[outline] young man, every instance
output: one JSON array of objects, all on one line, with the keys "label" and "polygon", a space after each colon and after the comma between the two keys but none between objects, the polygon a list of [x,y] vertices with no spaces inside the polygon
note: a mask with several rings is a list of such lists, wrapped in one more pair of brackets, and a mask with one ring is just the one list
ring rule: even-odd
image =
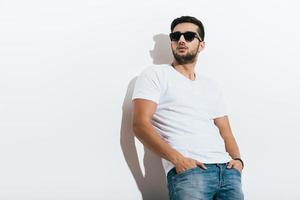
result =
[{"label": "young man", "polygon": [[151,66],[145,69],[137,79],[133,95],[133,130],[139,140],[147,147],[161,157],[168,181],[169,196],[171,200],[239,200],[244,199],[241,184],[241,174],[243,165],[238,146],[232,133],[226,111],[221,89],[216,82],[198,73],[195,68],[198,56],[205,46],[203,25],[198,19],[189,16],[183,16],[172,21],[170,37],[172,50],[174,57],[172,64],[168,65]]}]

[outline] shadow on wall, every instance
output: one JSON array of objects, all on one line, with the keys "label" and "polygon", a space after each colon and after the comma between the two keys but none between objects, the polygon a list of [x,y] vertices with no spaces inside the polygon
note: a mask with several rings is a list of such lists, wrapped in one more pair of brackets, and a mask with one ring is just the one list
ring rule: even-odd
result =
[{"label": "shadow on wall", "polygon": [[173,58],[172,52],[171,49],[169,36],[165,34],[160,34],[153,36],[154,44],[154,46],[153,50],[150,50],[150,55],[153,60],[153,64],[169,64],[172,62]]},{"label": "shadow on wall", "polygon": [[[122,119],[120,141],[121,146],[125,159],[130,170],[134,178],[144,200],[168,200],[168,194],[166,176],[162,165],[161,158],[154,153],[151,152],[148,148],[144,147],[144,156],[143,160],[145,169],[145,175],[143,175],[139,161],[136,147],[135,143],[134,134],[132,130],[132,104],[131,99],[134,87],[137,77],[134,77],[130,82],[128,86],[125,98],[122,107],[123,110]],[[150,51],[150,55],[153,60],[153,64],[167,64],[171,63],[172,59],[172,54],[170,48],[170,44],[168,35],[162,34],[158,34],[153,37],[155,44],[153,50]]]}]

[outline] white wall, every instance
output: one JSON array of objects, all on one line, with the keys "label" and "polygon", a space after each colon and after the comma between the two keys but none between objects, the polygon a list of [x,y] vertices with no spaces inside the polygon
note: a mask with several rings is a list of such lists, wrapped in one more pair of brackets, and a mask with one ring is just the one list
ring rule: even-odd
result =
[{"label": "white wall", "polygon": [[140,200],[167,199],[167,192],[161,164],[159,158],[144,149],[142,145],[133,138],[131,128],[130,97],[136,76],[147,66],[153,63],[167,63],[170,59],[167,36],[171,20],[182,15],[192,15],[202,20],[206,29],[206,50],[200,55],[198,67],[200,72],[215,79],[222,84],[230,114],[231,125],[237,140],[246,165],[243,174],[243,186],[246,199],[257,200],[280,200],[284,199],[293,200],[300,199],[299,166],[300,120],[300,80],[299,69],[300,43],[298,22],[300,5],[299,1],[175,1],[141,1],[135,0],[127,1],[65,0],[39,1],[1,0],[0,5],[0,200],[70,200],[115,199]]}]

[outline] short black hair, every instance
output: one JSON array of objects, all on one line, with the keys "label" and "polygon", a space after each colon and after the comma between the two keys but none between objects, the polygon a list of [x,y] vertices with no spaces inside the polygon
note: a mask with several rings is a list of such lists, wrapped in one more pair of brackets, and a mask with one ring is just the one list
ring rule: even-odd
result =
[{"label": "short black hair", "polygon": [[200,36],[202,41],[204,41],[205,31],[204,32],[204,27],[201,21],[194,17],[190,16],[181,16],[181,17],[174,19],[171,24],[171,31],[172,33],[174,29],[175,27],[175,26],[181,23],[192,23],[198,26],[198,30],[199,36]]}]

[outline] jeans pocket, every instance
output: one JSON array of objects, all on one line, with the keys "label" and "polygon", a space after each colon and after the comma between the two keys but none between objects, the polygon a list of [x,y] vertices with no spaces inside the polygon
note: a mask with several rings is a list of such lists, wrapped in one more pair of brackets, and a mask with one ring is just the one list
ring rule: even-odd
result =
[{"label": "jeans pocket", "polygon": [[182,176],[191,172],[197,169],[198,167],[197,165],[196,167],[188,169],[182,172],[178,173],[176,173],[175,177],[176,175],[176,177],[181,176]]},{"label": "jeans pocket", "polygon": [[231,169],[235,171],[241,176],[242,174],[241,173],[237,168],[233,167]]}]

